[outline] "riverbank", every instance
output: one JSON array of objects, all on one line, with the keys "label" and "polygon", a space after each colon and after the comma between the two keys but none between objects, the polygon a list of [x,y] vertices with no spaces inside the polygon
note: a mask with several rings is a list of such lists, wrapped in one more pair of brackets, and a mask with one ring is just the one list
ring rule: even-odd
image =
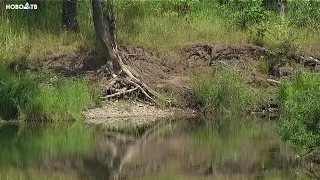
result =
[{"label": "riverbank", "polygon": [[[120,53],[126,63],[134,73],[139,74],[139,78],[155,90],[160,93],[155,106],[137,103],[139,99],[134,93],[116,96],[111,98],[105,98],[105,87],[111,82],[107,72],[100,72],[100,67],[104,64],[106,57],[101,53],[93,51],[79,51],[69,54],[60,53],[35,59],[24,59],[11,64],[8,72],[1,77],[7,82],[7,90],[26,81],[33,82],[32,86],[20,87],[24,91],[18,92],[3,91],[4,97],[21,98],[21,94],[27,92],[26,100],[16,105],[16,101],[12,101],[12,109],[17,108],[16,112],[11,113],[12,117],[29,119],[46,121],[83,118],[83,111],[90,108],[85,117],[89,119],[103,119],[102,116],[111,117],[115,114],[126,113],[122,116],[149,116],[153,111],[156,117],[171,116],[178,108],[180,112],[197,112],[201,114],[212,113],[229,113],[258,114],[264,116],[277,113],[279,109],[277,102],[278,87],[282,81],[293,79],[300,73],[308,70],[318,72],[320,55],[316,53],[305,53],[283,54],[276,51],[249,44],[240,44],[234,45],[214,44],[189,44],[174,52],[168,53],[163,53],[140,47],[128,47],[122,46]],[[41,97],[47,97],[42,101],[28,102]],[[119,99],[123,99],[123,105],[113,102]],[[31,108],[42,107],[38,109],[38,116]],[[122,106],[129,111],[117,111]],[[96,117],[92,113],[88,117],[88,112],[96,112]],[[12,76],[12,83],[6,79]],[[139,107],[144,107],[148,113],[144,109],[140,112]],[[102,108],[93,108],[96,106],[102,106]],[[48,97],[54,96],[56,100]]]}]

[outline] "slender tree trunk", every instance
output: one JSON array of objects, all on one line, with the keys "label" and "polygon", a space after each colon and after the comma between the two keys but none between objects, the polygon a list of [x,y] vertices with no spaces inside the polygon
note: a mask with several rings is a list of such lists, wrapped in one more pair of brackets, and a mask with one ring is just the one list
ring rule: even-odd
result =
[{"label": "slender tree trunk", "polygon": [[285,19],[285,6],[286,0],[279,0],[280,12],[280,17],[283,22]]},{"label": "slender tree trunk", "polygon": [[63,0],[62,18],[62,22],[63,26],[64,27],[69,30],[76,31],[80,30],[79,29],[78,21],[77,20],[77,0]]}]

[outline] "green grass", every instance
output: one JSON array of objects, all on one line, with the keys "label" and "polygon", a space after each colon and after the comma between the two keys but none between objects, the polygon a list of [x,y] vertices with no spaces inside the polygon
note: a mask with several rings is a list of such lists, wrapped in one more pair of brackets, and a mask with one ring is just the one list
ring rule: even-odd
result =
[{"label": "green grass", "polygon": [[73,80],[57,77],[57,79],[53,81],[51,86],[47,86],[47,84],[41,83],[39,79],[35,78],[29,78],[23,74],[11,73],[6,70],[0,70],[0,115],[1,119],[9,120],[12,119],[19,119],[29,121],[45,121],[47,120],[55,122],[60,122],[78,119],[76,120],[82,119],[82,111],[89,106],[94,105],[93,94],[84,79]]},{"label": "green grass", "polygon": [[[190,7],[190,12],[185,15],[181,14],[181,4],[177,1],[135,1],[124,0],[115,2],[115,11],[120,44],[148,47],[162,51],[175,51],[188,43],[207,42],[224,43],[222,44],[253,42],[254,37],[250,35],[249,30],[257,31],[257,27],[253,25],[247,30],[241,29],[241,19],[243,14],[248,13],[248,8],[245,1],[222,6],[216,1],[207,1],[191,2]],[[61,14],[62,4],[61,0],[54,1],[44,0],[37,11],[0,10],[0,66],[6,66],[17,59],[24,56],[26,60],[32,60],[44,56],[57,53],[71,53],[78,50],[86,51],[95,47],[96,41],[92,18],[91,0],[78,0],[78,19],[80,27],[80,32],[70,32],[61,28]],[[263,12],[270,18],[265,23],[266,28],[264,42],[268,46],[278,47],[287,42],[298,49],[309,50],[314,46],[318,46],[320,40],[318,11],[319,3],[313,2],[290,2],[287,9],[287,14],[285,22],[281,22],[278,13],[274,11]],[[16,107],[8,114],[14,114],[18,111],[26,111],[26,116],[42,116],[46,114],[56,119],[70,117],[78,117],[79,112],[90,93],[85,93],[90,90],[81,83],[76,82],[69,88],[73,89],[68,92],[68,85],[60,88],[67,92],[67,95],[62,95],[62,91],[55,88],[44,89],[34,91],[35,85],[22,84],[24,76],[17,80],[13,76],[13,81],[22,81],[16,86],[7,82],[6,91],[11,91],[10,88],[17,88],[27,92],[25,98],[31,98],[28,94],[36,97],[27,107],[25,102],[16,102],[18,98],[23,93],[13,92],[3,100]],[[255,94],[250,89],[246,88],[235,73],[222,71],[221,75],[198,81],[204,84],[193,82],[194,89],[198,95],[198,100],[206,105],[221,109],[231,108],[242,112],[244,106],[252,104]],[[41,101],[39,97],[46,99],[46,104],[41,107],[37,105]],[[0,115],[8,119],[9,115],[1,114],[5,113],[3,109]],[[53,105],[62,100],[60,108]],[[1,0],[0,4],[3,8],[6,2]],[[25,2],[22,0],[16,0],[9,3],[18,2]],[[67,97],[73,100],[65,102]],[[79,106],[72,104],[79,101]],[[213,83],[224,85],[219,87]],[[209,73],[213,77],[216,73]],[[76,97],[84,97],[83,100]],[[223,78],[224,74],[228,78]],[[42,109],[37,111],[34,109]]]},{"label": "green grass", "polygon": [[217,66],[219,67],[214,67],[210,70],[199,75],[195,74],[191,76],[191,87],[195,95],[198,102],[204,109],[205,112],[219,112],[223,113],[227,112],[236,113],[243,113],[247,112],[248,108],[252,108],[256,102],[260,100],[261,95],[245,84],[244,76],[240,72],[236,72],[233,70],[225,67]]},{"label": "green grass", "polygon": [[0,69],[0,115],[1,119],[5,119],[7,120],[12,119],[16,119],[20,116],[19,115],[27,105],[30,100],[34,98],[37,90],[37,84],[31,79],[19,74],[15,75],[14,75],[7,71],[2,69],[1,71]]},{"label": "green grass", "polygon": [[[78,3],[79,6],[78,11],[80,31],[76,33],[64,31],[61,27],[61,11],[58,10],[62,8],[62,1],[42,1],[38,10],[23,11],[19,10],[4,10],[0,15],[0,26],[1,30],[0,35],[0,63],[13,60],[21,56],[26,56],[30,59],[32,59],[54,53],[68,53],[73,52],[79,49],[88,49],[92,48],[95,40],[94,35],[94,29],[92,20],[91,5],[90,0],[83,0]],[[17,0],[19,1],[10,1],[10,3],[19,2],[17,3],[25,2]],[[0,4],[3,8],[5,6],[5,2],[1,2]]]},{"label": "green grass", "polygon": [[51,87],[47,87],[41,88],[39,92],[36,93],[34,98],[28,103],[25,109],[25,113],[30,120],[39,118],[40,117],[46,117],[53,121],[59,122],[60,121],[67,120],[82,119],[82,112],[85,108],[93,104],[87,84],[82,80],[73,81],[71,80],[59,80],[58,84]]}]

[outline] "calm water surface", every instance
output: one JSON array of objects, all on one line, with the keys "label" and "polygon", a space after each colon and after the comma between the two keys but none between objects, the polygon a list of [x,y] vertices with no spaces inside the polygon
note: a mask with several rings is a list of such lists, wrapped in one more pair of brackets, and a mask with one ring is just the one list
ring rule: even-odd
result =
[{"label": "calm water surface", "polygon": [[0,180],[33,179],[144,179],[163,179],[167,180],[178,179],[259,179],[294,179],[299,177],[300,173],[297,161],[294,157],[294,152],[287,144],[281,143],[275,129],[275,121],[265,120],[256,120],[230,117],[213,120],[203,119],[192,119],[169,123],[160,124],[138,135],[127,135],[109,132],[99,128],[76,125],[66,128],[25,128],[13,125],[0,127]]}]

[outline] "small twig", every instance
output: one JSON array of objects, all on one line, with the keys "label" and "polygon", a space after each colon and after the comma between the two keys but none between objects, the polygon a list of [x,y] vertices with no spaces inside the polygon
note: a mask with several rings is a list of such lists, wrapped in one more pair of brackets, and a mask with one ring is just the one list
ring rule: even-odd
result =
[{"label": "small twig", "polygon": [[305,166],[301,166],[311,174],[305,173],[311,177],[313,177],[317,179],[320,179],[320,176],[319,176],[311,169]]},{"label": "small twig", "polygon": [[115,77],[114,78],[113,77],[108,85],[107,85],[105,89],[110,89],[118,80],[119,82],[119,78]]},{"label": "small twig", "polygon": [[106,99],[110,98],[124,94],[126,94],[134,91],[140,88],[136,87],[135,88],[128,90],[123,90],[113,94],[105,96],[106,97],[101,97],[101,99]]},{"label": "small twig", "polygon": [[268,79],[266,80],[269,84],[273,85],[274,84],[278,86],[279,84],[280,86],[280,81],[279,81],[272,79]]},{"label": "small twig", "polygon": [[126,80],[129,84],[133,85],[141,90],[142,93],[153,102],[155,102],[155,101],[142,87],[137,83],[127,79]]}]

